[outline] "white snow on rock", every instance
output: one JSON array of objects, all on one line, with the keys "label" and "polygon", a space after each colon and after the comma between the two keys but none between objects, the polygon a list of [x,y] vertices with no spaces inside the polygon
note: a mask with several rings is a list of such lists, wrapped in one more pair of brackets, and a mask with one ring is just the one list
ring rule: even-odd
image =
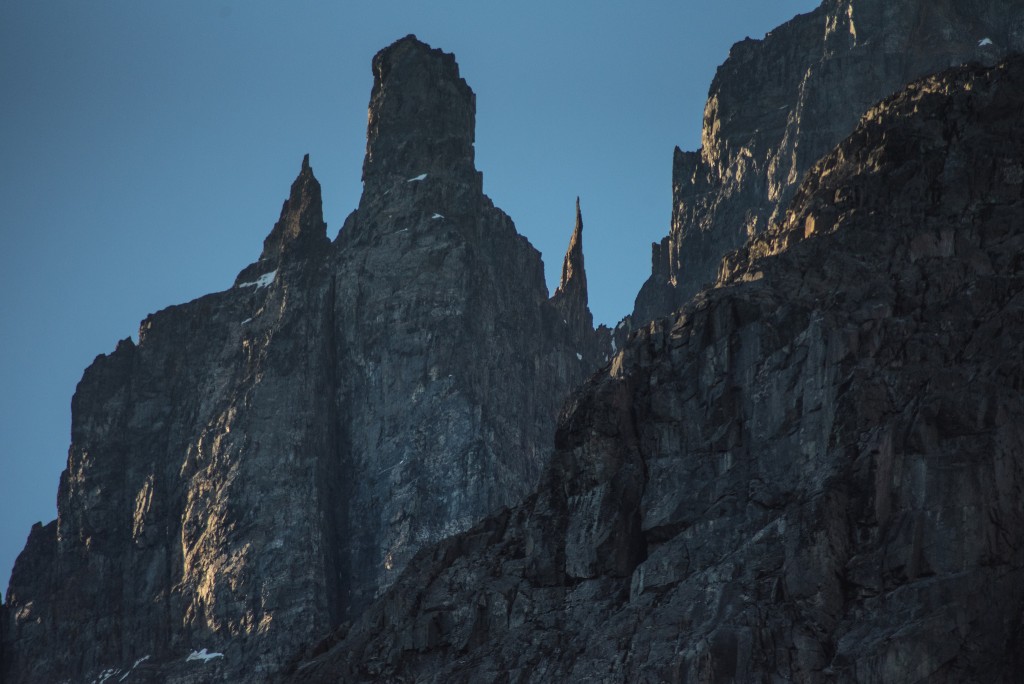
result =
[{"label": "white snow on rock", "polygon": [[271,284],[275,280],[276,276],[276,270],[260,276],[255,283],[257,288],[265,287]]},{"label": "white snow on rock", "polygon": [[201,660],[205,663],[212,659],[219,658],[223,658],[223,653],[215,652],[209,653],[205,647],[199,651],[194,651],[186,658],[186,662],[197,660]]},{"label": "white snow on rock", "polygon": [[249,287],[254,286],[258,289],[269,285],[276,279],[276,269],[259,277],[256,281],[241,283],[237,287]]},{"label": "white snow on rock", "polygon": [[97,678],[93,680],[93,684],[103,684],[113,677],[120,673],[120,669],[112,668],[111,669],[107,669],[101,672]]},{"label": "white snow on rock", "polygon": [[427,176],[427,175],[428,174],[424,173],[409,179],[408,178],[407,182],[415,182],[424,180]]},{"label": "white snow on rock", "polygon": [[148,654],[136,660],[132,666],[118,681],[123,681],[128,678],[131,673],[143,662],[149,659],[150,657]]},{"label": "white snow on rock", "polygon": [[446,218],[442,215],[438,213],[434,213],[431,218],[433,220],[443,219]]},{"label": "white snow on rock", "polygon": [[984,38],[978,42],[978,46],[981,47],[992,45],[993,45],[993,41],[989,38],[987,37],[985,38]]},{"label": "white snow on rock", "polygon": [[576,356],[578,360],[582,361],[583,359],[583,358],[582,354],[578,353],[576,353]]}]

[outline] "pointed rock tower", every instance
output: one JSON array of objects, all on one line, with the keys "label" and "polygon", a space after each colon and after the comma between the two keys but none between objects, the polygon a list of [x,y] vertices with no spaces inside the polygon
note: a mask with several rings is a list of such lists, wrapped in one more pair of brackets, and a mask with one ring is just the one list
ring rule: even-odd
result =
[{"label": "pointed rock tower", "polygon": [[419,549],[525,497],[534,487],[553,446],[554,422],[564,398],[596,368],[591,324],[570,326],[548,298],[540,256],[482,191],[482,179],[473,162],[475,94],[460,76],[454,57],[408,36],[376,55],[363,172],[365,188],[357,210],[347,219],[339,237],[334,271],[345,276],[336,279],[335,334],[338,349],[345,349],[346,369],[340,376],[339,405],[346,416],[346,470],[365,473],[360,481],[346,480],[346,514],[338,529],[351,530],[343,560],[349,610],[357,610],[392,582]]},{"label": "pointed rock tower", "polygon": [[577,196],[576,205],[575,226],[563,261],[559,285],[550,301],[560,316],[560,323],[567,327],[575,344],[572,353],[591,367],[599,366],[609,358],[611,349],[611,340],[610,331],[603,325],[594,330],[592,313],[589,309],[587,279],[584,263],[583,244],[583,223],[579,199]]},{"label": "pointed rock tower", "polygon": [[306,154],[303,159],[300,172],[291,187],[289,198],[284,201],[279,219],[264,241],[264,246],[259,260],[242,271],[236,279],[236,285],[253,281],[286,263],[308,259],[329,248],[330,242],[326,235],[327,226],[323,218],[321,186],[315,177]]},{"label": "pointed rock tower", "polygon": [[278,256],[305,256],[316,250],[325,248],[329,243],[326,234],[327,226],[323,219],[321,187],[314,175],[307,154],[303,158],[300,173],[292,185],[289,198],[283,204],[280,218],[264,242],[264,249],[260,261],[270,260]]},{"label": "pointed rock tower", "polygon": [[596,366],[580,257],[562,297],[573,318],[548,300],[540,255],[481,191],[481,177],[473,165],[474,96],[451,56],[407,36],[375,56],[362,196],[333,245],[326,239],[320,191],[307,157],[258,260],[242,271],[231,289],[153,314],[141,324],[138,345],[126,342],[88,368],[73,400],[72,443],[59,491],[57,522],[35,527],[16,565],[1,626],[0,679],[6,684],[128,677],[168,682],[263,682],[274,679],[321,637],[353,618],[398,576],[418,551],[529,495],[553,449],[555,419],[564,399]]},{"label": "pointed rock tower", "polygon": [[579,200],[577,196],[575,226],[563,262],[559,286],[551,299],[552,303],[563,313],[564,320],[575,329],[593,329],[593,318],[588,306],[588,294],[583,249],[583,224]]},{"label": "pointed rock tower", "polygon": [[375,195],[377,184],[385,186],[424,174],[457,177],[463,184],[480,178],[474,164],[475,94],[461,76],[454,55],[434,49],[410,34],[378,53],[372,61],[374,80],[369,107],[366,154],[363,166],[363,178],[368,195]]}]

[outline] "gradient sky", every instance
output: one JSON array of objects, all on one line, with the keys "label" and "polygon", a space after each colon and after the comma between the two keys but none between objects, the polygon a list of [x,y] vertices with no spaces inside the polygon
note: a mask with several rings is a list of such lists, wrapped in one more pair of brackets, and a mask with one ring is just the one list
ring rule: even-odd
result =
[{"label": "gradient sky", "polygon": [[229,287],[238,272],[257,257],[306,152],[323,189],[328,234],[332,239],[358,201],[373,54],[408,32],[456,56],[464,77],[477,94],[477,166],[484,174],[484,190],[543,255],[552,291],[573,225],[575,197],[581,196],[591,308],[598,322],[613,324],[628,312],[650,269],[650,244],[669,232],[672,148],[698,149],[704,102],[712,76],[734,41],[755,37],[819,3],[814,0],[536,1],[310,1],[4,0],[0,5],[0,229],[4,257],[0,275],[0,585],[3,590],[33,522],[54,519],[57,486],[69,443],[71,395],[86,366],[130,335],[148,313]]}]

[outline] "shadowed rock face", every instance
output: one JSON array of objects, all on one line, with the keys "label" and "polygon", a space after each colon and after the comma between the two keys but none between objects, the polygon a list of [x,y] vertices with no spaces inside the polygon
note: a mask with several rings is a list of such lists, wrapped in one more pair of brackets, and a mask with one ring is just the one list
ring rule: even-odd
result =
[{"label": "shadowed rock face", "polygon": [[412,36],[407,36],[376,55],[372,63],[374,79],[369,108],[366,154],[363,167],[363,180],[367,185],[367,196],[375,196],[373,183],[382,183],[385,190],[391,183],[426,173],[442,173],[458,177],[464,182],[480,177],[474,166],[475,95],[460,75],[454,56],[429,47]]},{"label": "shadowed rock face", "polygon": [[719,281],[674,315],[646,328],[571,400],[560,421],[555,459],[539,491],[523,504],[419,555],[389,592],[348,629],[337,632],[296,668],[294,681],[910,682],[1016,682],[1024,668],[1024,398],[1024,126],[1024,58],[1016,57],[992,69],[967,66],[924,80],[869,111],[852,135],[811,170],[787,211],[758,238],[723,262]]},{"label": "shadowed rock face", "polygon": [[767,228],[770,221],[779,219],[809,168],[848,135],[868,108],[914,79],[973,60],[991,64],[1010,52],[1024,50],[1024,8],[1015,0],[940,0],[891,2],[887,0],[825,0],[820,7],[770,32],[763,40],[746,40],[736,44],[711,85],[704,116],[701,150],[691,152],[675,151],[673,167],[673,215],[669,235],[653,247],[652,274],[637,296],[631,325],[641,328],[649,320],[672,313],[705,285],[714,282],[721,258]]},{"label": "shadowed rock face", "polygon": [[[419,548],[466,529],[492,511],[517,503],[533,489],[552,450],[555,419],[564,397],[604,360],[591,327],[570,326],[548,298],[540,256],[481,191],[480,175],[473,166],[474,95],[459,74],[453,57],[407,36],[375,56],[362,200],[332,244],[325,235],[320,188],[307,157],[258,261],[243,270],[231,289],[158,312],[142,322],[137,345],[127,340],[87,369],[73,399],[72,441],[58,496],[58,521],[34,528],[12,576],[3,628],[3,682],[88,681],[106,672],[135,681],[266,681],[323,633],[357,614],[393,580]],[[586,290],[575,293],[574,310],[586,312]]]}]

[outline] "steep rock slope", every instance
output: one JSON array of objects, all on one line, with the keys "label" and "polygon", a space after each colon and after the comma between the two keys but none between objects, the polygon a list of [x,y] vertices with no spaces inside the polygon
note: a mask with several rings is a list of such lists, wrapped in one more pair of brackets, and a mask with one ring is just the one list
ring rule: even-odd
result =
[{"label": "steep rock slope", "polygon": [[577,681],[626,682],[1017,682],[1024,667],[1024,153],[1024,57],[993,68],[965,67],[921,81],[870,111],[849,139],[811,171],[786,214],[761,237],[726,261],[716,287],[702,292],[675,316],[649,325],[572,399],[560,421],[557,453],[544,484],[526,503],[418,556],[406,574],[350,628],[326,639],[294,672],[294,681],[488,682]]},{"label": "steep rock slope", "polygon": [[[88,368],[75,394],[68,466],[61,479],[56,522],[34,528],[11,578],[1,651],[4,683],[74,681],[115,676],[125,681],[265,681],[316,636],[355,615],[400,571],[418,548],[464,529],[500,507],[515,504],[533,489],[552,448],[556,414],[565,396],[604,360],[588,316],[566,320],[564,299],[549,301],[539,255],[484,194],[473,157],[475,98],[452,57],[409,36],[374,57],[363,198],[333,243],[325,236],[320,187],[306,158],[258,261],[244,269],[231,289],[153,314],[141,324],[137,345],[127,339]],[[586,288],[572,293],[572,311],[586,312]],[[582,255],[570,251],[568,268],[582,277]]]},{"label": "steep rock slope", "polygon": [[714,281],[719,259],[768,227],[770,220],[779,218],[808,169],[850,133],[866,109],[914,79],[975,59],[990,64],[1010,52],[1024,50],[1024,8],[1015,0],[824,0],[820,7],[770,32],[763,40],[746,40],[735,45],[712,83],[704,115],[701,150],[694,152],[675,151],[673,166],[673,214],[669,235],[653,247],[651,276],[638,295],[631,321],[636,328],[678,309],[704,285]]}]

